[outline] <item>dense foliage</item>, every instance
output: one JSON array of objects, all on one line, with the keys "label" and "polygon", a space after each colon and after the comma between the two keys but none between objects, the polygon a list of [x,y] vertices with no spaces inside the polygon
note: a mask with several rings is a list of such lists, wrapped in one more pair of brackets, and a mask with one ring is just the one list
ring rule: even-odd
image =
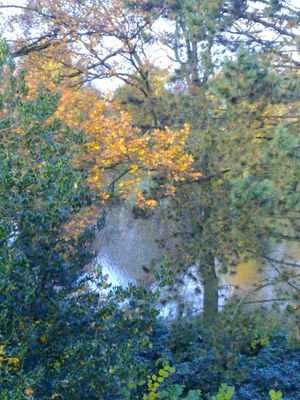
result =
[{"label": "dense foliage", "polygon": [[[299,314],[299,263],[295,260],[283,260],[270,255],[270,244],[300,241],[299,153],[299,32],[300,10],[291,1],[247,0],[149,0],[143,1],[101,0],[27,0],[23,5],[0,5],[1,9],[19,10],[21,14],[8,19],[17,32],[10,47],[5,40],[0,43],[0,397],[5,400],[37,399],[165,400],[296,400],[300,394]],[[144,221],[159,207],[165,218],[171,220],[169,236],[175,245],[164,257],[157,275],[158,287],[177,284],[176,277],[193,265],[199,266],[199,277],[203,286],[203,314],[184,316],[184,305],[173,322],[161,319],[157,308],[159,293],[140,286],[112,288],[90,250],[96,226],[101,229],[105,223],[106,208],[126,201]],[[285,301],[279,312],[243,306],[244,298],[218,309],[219,272],[233,273],[240,260],[267,261],[273,268],[272,283],[281,285],[280,297],[268,301]],[[107,97],[89,83],[94,79],[118,78],[123,84]],[[168,68],[156,65],[151,53],[163,50],[168,57]],[[271,282],[256,282],[265,288]]]},{"label": "dense foliage", "polygon": [[224,381],[228,385],[235,388],[233,399],[243,400],[252,399],[267,399],[270,388],[283,391],[284,399],[296,399],[300,389],[297,377],[299,373],[299,348],[294,348],[289,346],[286,335],[278,326],[271,327],[271,323],[263,325],[262,320],[266,321],[267,317],[264,313],[260,315],[256,312],[242,315],[235,321],[229,321],[227,313],[222,314],[223,319],[218,321],[211,329],[205,329],[197,323],[192,323],[184,321],[177,323],[169,333],[168,343],[166,347],[172,356],[172,362],[176,369],[176,373],[172,377],[173,382],[184,386],[185,391],[190,390],[201,390],[202,394],[211,393],[216,393]]},{"label": "dense foliage", "polygon": [[[91,201],[88,189],[84,183],[85,174],[71,166],[81,140],[80,134],[62,127],[58,120],[48,121],[56,107],[58,96],[44,92],[39,93],[35,100],[27,99],[23,77],[16,72],[3,44],[1,50],[1,156],[1,200],[0,205],[1,227],[0,278],[1,292],[1,317],[0,321],[1,343],[1,367],[0,372],[1,398],[15,400],[27,397],[44,398],[106,398],[109,392],[112,397],[125,399],[128,391],[127,386],[132,380],[133,388],[147,373],[147,363],[142,362],[142,350],[150,344],[145,332],[150,328],[156,313],[151,307],[151,295],[140,289],[111,293],[108,297],[101,293],[101,282],[97,293],[92,293],[87,288],[89,276],[76,282],[83,273],[83,267],[90,259],[86,249],[86,243],[90,235],[80,236],[77,240],[68,238],[64,233],[64,225],[75,211]],[[122,302],[127,304],[120,308]]]}]

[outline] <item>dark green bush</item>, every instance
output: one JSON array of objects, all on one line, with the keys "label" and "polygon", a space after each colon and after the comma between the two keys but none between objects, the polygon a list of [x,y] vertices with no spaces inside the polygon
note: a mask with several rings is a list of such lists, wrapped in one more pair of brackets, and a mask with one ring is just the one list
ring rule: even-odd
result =
[{"label": "dark green bush", "polygon": [[164,355],[170,359],[170,363],[176,368],[176,372],[172,375],[171,380],[173,384],[183,385],[186,393],[190,390],[200,389],[203,394],[211,395],[217,391],[221,384],[225,382],[229,385],[235,387],[235,393],[234,400],[264,400],[268,398],[269,389],[282,390],[284,399],[296,399],[300,392],[300,383],[298,377],[300,373],[300,348],[289,344],[288,332],[284,332],[263,312],[255,311],[241,312],[231,323],[227,312],[220,313],[220,319],[210,328],[204,328],[199,320],[190,321],[186,320],[177,321],[169,327],[168,334],[164,331],[160,338],[153,340],[161,346],[164,341]]}]

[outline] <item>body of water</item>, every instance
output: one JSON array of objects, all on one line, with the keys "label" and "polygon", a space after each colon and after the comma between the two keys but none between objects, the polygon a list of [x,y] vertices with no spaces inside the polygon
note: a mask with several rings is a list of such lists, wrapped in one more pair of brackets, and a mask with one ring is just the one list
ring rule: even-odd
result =
[{"label": "body of water", "polygon": [[[101,265],[103,273],[113,286],[126,286],[130,283],[135,284],[143,283],[154,289],[157,284],[153,275],[152,271],[166,251],[173,251],[174,242],[170,233],[172,229],[171,223],[159,211],[147,218],[136,218],[130,209],[123,206],[114,208],[108,213],[105,226],[102,230],[98,231],[92,249],[97,255],[94,261],[95,264]],[[243,298],[246,303],[261,302],[267,300],[266,304],[274,304],[273,300],[284,297],[284,292],[292,288],[285,283],[279,282],[280,266],[273,263],[253,260],[238,264],[233,273],[219,274],[219,307],[223,306],[227,300],[238,298]],[[203,299],[203,287],[201,281],[201,268],[195,265],[188,268],[185,273],[177,276],[174,284],[161,289],[161,313],[165,316],[175,317],[179,311],[180,304],[184,304],[184,313],[196,313],[201,311]],[[299,243],[287,242],[274,246],[270,258],[300,264],[300,248]],[[292,273],[294,267],[284,266],[286,271]],[[278,294],[278,285],[282,293]],[[270,281],[276,282],[276,285],[270,283]]]}]

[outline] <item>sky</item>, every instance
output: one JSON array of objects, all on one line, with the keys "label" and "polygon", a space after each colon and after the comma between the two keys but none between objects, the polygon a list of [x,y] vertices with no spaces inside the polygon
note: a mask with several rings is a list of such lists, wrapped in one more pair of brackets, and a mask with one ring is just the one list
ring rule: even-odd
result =
[{"label": "sky", "polygon": [[[148,55],[149,59],[153,65],[163,69],[168,69],[172,68],[170,60],[167,56],[168,52],[168,48],[158,45],[154,45]],[[4,17],[12,16],[22,12],[18,10],[13,8],[4,9],[0,9],[0,35],[2,32],[4,36],[9,39],[14,40],[18,32],[12,32],[8,29],[5,28],[5,23],[2,22]],[[107,78],[106,79],[96,80],[94,84],[97,88],[103,92],[110,92],[114,90],[119,87],[122,82],[118,79],[114,78]],[[26,4],[26,0],[0,0],[0,5],[14,5],[21,6]],[[160,26],[156,25],[156,28],[159,32]]]},{"label": "sky", "polygon": [[[174,69],[174,62],[173,65],[169,58],[170,52],[166,47],[160,44],[153,45],[148,51],[147,54],[151,63],[160,68],[170,70]],[[22,11],[13,8],[9,9],[0,9],[0,35],[2,34],[7,38],[13,40],[16,36],[19,33],[15,31],[13,32],[8,29],[3,21],[3,17],[14,15]],[[119,80],[115,78],[111,79],[106,79],[96,82],[95,86],[102,91],[106,92],[108,91],[112,91],[117,88],[120,84]],[[26,4],[26,0],[0,0],[0,5],[16,5],[21,6]],[[161,31],[166,30],[167,26],[165,22],[160,21],[155,24],[155,31]],[[288,3],[295,7],[300,8],[300,0],[289,0]],[[265,34],[269,36],[271,33],[266,31]]]}]

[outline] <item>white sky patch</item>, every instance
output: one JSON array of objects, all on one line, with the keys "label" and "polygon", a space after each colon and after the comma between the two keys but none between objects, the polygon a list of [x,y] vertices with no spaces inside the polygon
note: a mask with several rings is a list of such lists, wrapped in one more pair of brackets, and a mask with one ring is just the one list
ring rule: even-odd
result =
[{"label": "white sky patch", "polygon": [[[21,9],[13,8],[4,8],[0,9],[0,37],[2,36],[9,40],[14,40],[17,36],[21,34],[21,31],[16,31],[11,29],[11,28],[7,23],[7,18],[19,15],[22,11]],[[0,5],[9,5],[24,6],[26,2],[26,0],[0,0]]]}]

